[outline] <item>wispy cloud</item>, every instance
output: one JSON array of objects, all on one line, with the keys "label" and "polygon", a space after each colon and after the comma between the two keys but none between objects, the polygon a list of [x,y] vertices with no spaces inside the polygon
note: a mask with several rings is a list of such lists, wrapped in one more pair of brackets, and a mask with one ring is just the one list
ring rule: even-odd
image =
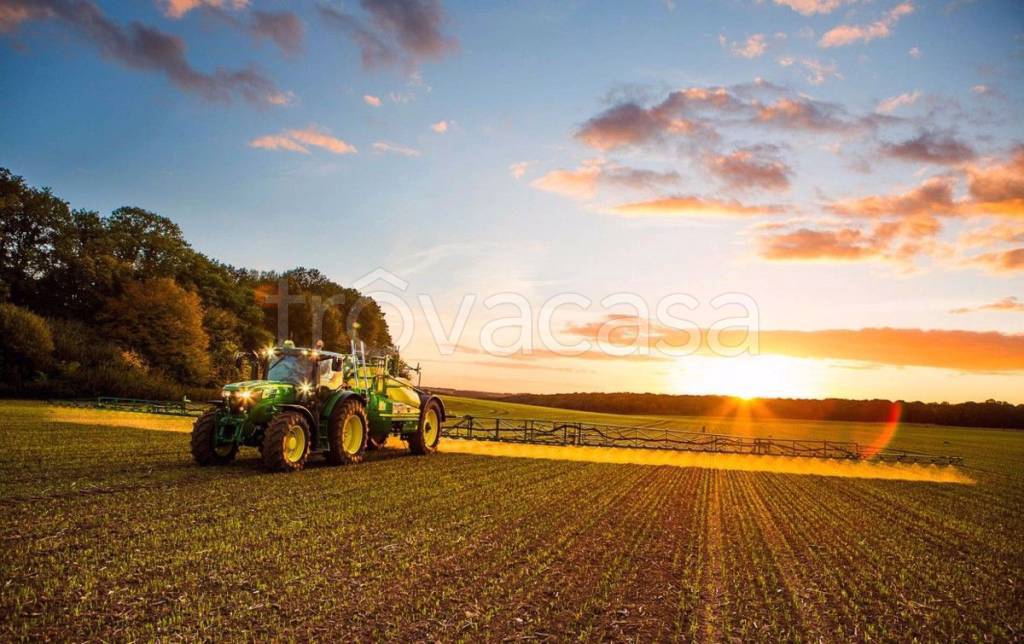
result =
[{"label": "wispy cloud", "polygon": [[[628,100],[611,106],[582,124],[574,135],[578,140],[593,148],[606,151],[630,147],[640,147],[674,140],[691,142],[704,145],[720,138],[720,130],[727,127],[760,126],[812,132],[830,132],[850,134],[870,132],[885,124],[899,122],[895,117],[873,113],[861,116],[852,115],[839,105],[814,99],[763,81],[751,84],[728,87],[692,87],[671,92],[661,101],[647,108],[634,100]],[[759,95],[765,95],[767,100],[760,100]]]},{"label": "wispy cloud", "polygon": [[[933,330],[914,328],[888,328],[830,329],[808,331],[786,330],[758,330],[757,335],[759,353],[813,359],[846,360],[886,365],[927,367],[973,372],[1008,372],[1024,370],[1024,334],[954,330]],[[661,346],[686,346],[691,340],[692,329],[678,329],[623,315],[609,315],[602,319],[572,324],[565,330],[566,334],[596,342],[600,339],[613,345],[654,347]],[[723,344],[734,345],[749,332],[725,330],[716,334]],[[706,341],[710,332],[706,329],[698,329],[702,340],[699,351],[708,352]],[[650,357],[663,357],[659,352],[652,350]],[[624,333],[614,333],[621,328]]]},{"label": "wispy cloud", "polygon": [[676,184],[681,178],[675,171],[661,172],[620,166],[608,163],[600,159],[592,159],[584,162],[579,168],[571,170],[560,169],[551,171],[531,182],[531,187],[579,199],[593,199],[600,186],[618,186],[635,189],[654,188],[660,186]]},{"label": "wispy cloud", "polygon": [[267,39],[273,42],[286,54],[297,54],[302,51],[304,38],[304,26],[300,19],[292,12],[271,12],[255,10],[251,12],[251,16],[246,28],[254,37]]},{"label": "wispy cloud", "polygon": [[408,147],[384,141],[377,141],[372,144],[373,149],[377,152],[382,153],[391,153],[409,157],[417,157],[421,154],[418,150]]},{"label": "wispy cloud", "polygon": [[431,130],[439,134],[443,134],[447,132],[450,126],[450,122],[443,120],[434,123],[430,126]]},{"label": "wispy cloud", "polygon": [[204,7],[227,8],[238,10],[247,8],[250,4],[250,0],[160,0],[159,4],[164,14],[170,18],[177,19],[182,17],[189,12],[195,9]]},{"label": "wispy cloud", "polygon": [[514,163],[509,166],[509,172],[517,180],[521,179],[526,173],[530,165],[534,163],[533,161],[522,161]]},{"label": "wispy cloud", "polygon": [[747,205],[735,200],[709,198],[691,195],[681,195],[661,198],[639,202],[627,203],[610,208],[610,213],[626,216],[712,217],[745,217],[778,214],[784,212],[780,206],[770,205]]},{"label": "wispy cloud", "polygon": [[372,95],[364,95],[362,98],[365,103],[373,107],[381,107],[382,101],[379,97]]},{"label": "wispy cloud", "polygon": [[1024,302],[1015,296],[1009,296],[999,300],[985,304],[974,306],[954,308],[949,312],[955,314],[963,314],[977,312],[993,311],[1002,312],[1015,312],[1024,313]]},{"label": "wispy cloud", "polygon": [[893,158],[909,161],[949,165],[961,163],[973,159],[977,154],[970,145],[957,139],[951,134],[927,130],[921,132],[915,137],[899,143],[883,143],[881,150],[886,155]]},{"label": "wispy cloud", "polygon": [[897,109],[914,105],[922,95],[922,91],[916,90],[912,92],[908,92],[887,98],[880,102],[875,110],[880,113],[890,113]]},{"label": "wispy cloud", "polygon": [[1024,247],[1008,250],[992,251],[969,258],[966,263],[970,265],[984,268],[994,273],[1015,273],[1024,272]]},{"label": "wispy cloud", "polygon": [[250,147],[271,150],[282,150],[309,154],[309,147],[317,147],[339,155],[353,154],[357,153],[356,147],[339,138],[333,136],[325,129],[312,125],[304,129],[292,129],[280,134],[262,136],[250,141]]},{"label": "wispy cloud", "polygon": [[136,22],[122,26],[110,20],[98,6],[89,0],[0,0],[0,25],[9,30],[26,20],[37,19],[56,19],[97,49],[101,55],[134,69],[156,72],[165,75],[176,87],[213,101],[229,101],[238,96],[251,103],[267,105],[281,105],[291,102],[291,95],[278,89],[272,81],[253,69],[199,71],[187,61],[185,41],[180,38]]},{"label": "wispy cloud", "polygon": [[819,46],[826,48],[850,45],[859,42],[869,42],[873,40],[890,36],[893,28],[900,19],[914,12],[914,5],[910,2],[903,2],[885,13],[879,20],[872,23],[859,25],[844,24],[836,27],[825,33],[819,41]]},{"label": "wispy cloud", "polygon": [[765,34],[758,33],[750,36],[743,42],[732,41],[731,45],[723,34],[719,36],[719,42],[721,46],[727,47],[733,56],[751,59],[759,57],[765,53],[767,49],[767,44]]},{"label": "wispy cloud", "polygon": [[842,5],[857,1],[855,0],[774,0],[775,4],[788,7],[797,12],[805,16],[809,16],[817,14],[826,14],[830,13]]},{"label": "wispy cloud", "polygon": [[442,32],[447,17],[439,0],[359,0],[365,16],[359,17],[322,2],[317,5],[317,9],[325,24],[346,34],[360,47],[363,67],[369,69],[398,66],[411,75],[422,61],[439,59],[458,48],[457,39]]}]

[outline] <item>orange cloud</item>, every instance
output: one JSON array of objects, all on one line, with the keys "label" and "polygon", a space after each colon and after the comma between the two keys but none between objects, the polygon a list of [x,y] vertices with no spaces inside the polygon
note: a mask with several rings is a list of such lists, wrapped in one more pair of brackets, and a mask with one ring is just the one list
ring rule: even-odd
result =
[{"label": "orange cloud", "polygon": [[723,200],[693,196],[674,196],[640,202],[623,204],[611,208],[611,213],[628,216],[682,216],[705,217],[725,217],[771,215],[783,212],[781,206],[769,205],[746,205],[734,200]]},{"label": "orange cloud", "polygon": [[[603,185],[615,185],[635,189],[652,188],[662,185],[677,183],[681,177],[675,171],[661,172],[644,169],[631,168],[609,164],[600,159],[592,159],[583,162],[582,166],[574,170],[559,169],[547,173],[531,182],[531,187],[579,199],[590,199],[594,197],[599,187]],[[519,168],[513,166],[513,175]]]},{"label": "orange cloud", "polygon": [[289,130],[287,135],[300,143],[311,146],[323,148],[335,154],[352,154],[358,152],[355,147],[340,139],[332,136],[324,130],[322,130],[314,126],[311,126],[303,130]]},{"label": "orange cloud", "polygon": [[875,39],[888,37],[891,33],[892,27],[904,16],[913,13],[914,5],[910,2],[904,2],[885,13],[880,20],[866,25],[840,25],[825,33],[819,41],[818,45],[825,48],[849,45],[858,42],[868,42]]},{"label": "orange cloud", "polygon": [[363,101],[367,104],[373,107],[380,107],[382,103],[381,99],[379,97],[372,95],[363,95]]},{"label": "orange cloud", "polygon": [[309,154],[309,147],[318,147],[339,155],[356,153],[358,149],[343,140],[330,135],[327,131],[312,125],[303,130],[293,129],[279,135],[267,135],[253,140],[248,144],[252,147],[273,150],[284,150]]},{"label": "orange cloud", "polygon": [[250,147],[271,150],[286,150],[305,154],[309,154],[309,150],[295,141],[286,136],[278,135],[268,135],[256,138],[249,142]]},{"label": "orange cloud", "polygon": [[776,261],[814,261],[818,260],[839,261],[859,260],[880,255],[883,247],[878,240],[854,228],[842,228],[834,230],[817,230],[802,228],[794,231],[762,236],[760,254],[763,258]]},{"label": "orange cloud", "polygon": [[1024,302],[1013,296],[1009,296],[1002,299],[987,304],[971,307],[963,307],[952,309],[949,313],[958,314],[962,314],[975,312],[990,311],[1015,312],[1024,312]]},{"label": "orange cloud", "polygon": [[827,208],[838,215],[874,217],[894,215],[943,214],[954,214],[959,208],[953,197],[955,181],[952,177],[935,177],[925,181],[919,186],[907,192],[894,195],[874,195],[857,199],[845,200],[830,203]]},{"label": "orange cloud", "polygon": [[995,332],[885,328],[866,328],[855,330],[790,331],[761,331],[758,335],[761,353],[785,355],[796,357],[850,360],[901,366],[918,366],[971,371],[1013,371],[1024,370],[1024,334],[1007,334]]},{"label": "orange cloud", "polygon": [[[862,328],[806,331],[782,330],[757,330],[758,353],[815,359],[846,360],[897,366],[916,366],[978,372],[1024,371],[1024,334],[954,330],[929,330],[909,328]],[[643,346],[649,348],[652,356],[660,355],[656,348],[659,342],[678,347],[684,346],[690,339],[690,331],[645,322],[629,316],[609,315],[604,320],[574,325],[565,330],[567,334],[594,341],[609,322],[622,324],[634,330],[627,335],[606,337],[606,341],[619,345]],[[740,346],[748,331],[726,330],[717,336],[725,346]],[[701,330],[701,353],[710,353],[707,343],[709,331]]]},{"label": "orange cloud", "polygon": [[706,164],[709,171],[723,181],[731,188],[741,190],[752,187],[780,191],[788,189],[790,184],[791,168],[776,157],[776,149],[764,146],[740,148],[728,155],[713,155],[707,159]]},{"label": "orange cloud", "polygon": [[1002,163],[997,162],[980,166],[968,166],[966,170],[969,192],[975,203],[981,205],[986,212],[1019,216],[1024,215],[1024,146],[1018,146],[1007,161]]},{"label": "orange cloud", "polygon": [[164,14],[171,18],[177,19],[182,17],[190,11],[205,6],[220,8],[228,7],[237,10],[245,9],[249,4],[249,0],[162,0],[161,4]]},{"label": "orange cloud", "polygon": [[968,260],[968,264],[984,267],[995,273],[1012,273],[1024,271],[1024,247],[1016,248],[1017,249],[994,251],[972,257]]}]

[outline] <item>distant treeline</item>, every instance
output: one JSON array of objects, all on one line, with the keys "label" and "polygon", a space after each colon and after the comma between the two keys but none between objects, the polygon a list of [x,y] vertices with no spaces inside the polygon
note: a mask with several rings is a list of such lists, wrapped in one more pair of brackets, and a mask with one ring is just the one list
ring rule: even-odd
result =
[{"label": "distant treeline", "polygon": [[769,417],[808,420],[833,420],[871,422],[884,422],[890,419],[895,405],[900,405],[900,422],[923,423],[956,426],[1024,429],[1024,404],[1017,405],[993,400],[952,404],[879,400],[816,399],[759,399],[749,402],[726,396],[634,393],[496,394],[473,392],[472,396],[501,401],[584,411],[621,414],[711,416],[734,414],[740,404],[754,417]]},{"label": "distant treeline", "polygon": [[0,396],[113,396],[173,399],[187,393],[199,397],[240,376],[234,360],[235,352],[260,348],[275,339],[278,309],[258,296],[276,294],[279,280],[287,280],[290,294],[305,296],[306,304],[294,304],[289,308],[290,337],[302,346],[311,343],[313,310],[310,297],[333,298],[336,304],[322,314],[322,336],[328,348],[343,349],[349,345],[349,321],[359,321],[361,338],[373,349],[391,350],[392,339],[380,308],[355,290],[341,286],[314,269],[298,268],[282,272],[260,272],[226,265],[193,250],[172,220],[138,207],[121,207],[106,217],[89,210],[75,210],[49,190],[30,187],[21,178],[0,167]]}]

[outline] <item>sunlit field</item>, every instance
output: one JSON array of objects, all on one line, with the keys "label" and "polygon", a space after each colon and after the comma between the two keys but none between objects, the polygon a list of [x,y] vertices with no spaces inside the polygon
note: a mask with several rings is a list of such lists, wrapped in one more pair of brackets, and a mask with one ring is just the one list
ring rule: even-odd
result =
[{"label": "sunlit field", "polygon": [[[575,639],[706,640],[1019,639],[1024,628],[1020,574],[1024,567],[1024,432],[898,425],[887,443],[892,447],[962,455],[966,464],[956,470],[972,483],[941,483],[711,468],[708,463],[653,465],[558,458],[513,458],[470,453],[466,443],[446,440],[439,455],[410,457],[397,440],[356,467],[327,467],[317,461],[296,475],[265,474],[251,449],[226,468],[197,468],[188,454],[189,419],[52,407],[37,403],[4,402],[0,404],[0,501],[6,509],[1,536],[0,638],[5,639],[372,639],[421,640]],[[449,397],[449,413],[487,416],[576,418],[649,427],[707,427],[708,432],[871,442],[885,426],[853,423],[745,420],[742,414],[719,418],[610,416]]]}]

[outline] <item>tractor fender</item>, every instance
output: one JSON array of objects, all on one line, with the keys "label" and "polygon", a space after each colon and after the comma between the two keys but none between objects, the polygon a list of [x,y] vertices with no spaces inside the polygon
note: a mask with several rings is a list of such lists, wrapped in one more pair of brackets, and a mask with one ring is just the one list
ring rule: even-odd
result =
[{"label": "tractor fender", "polygon": [[425,410],[428,403],[433,400],[436,400],[440,408],[441,415],[440,419],[443,423],[446,419],[446,410],[442,399],[435,395],[424,392],[419,392],[421,415],[423,410]]},{"label": "tractor fender", "polygon": [[297,412],[305,418],[309,425],[310,432],[313,439],[317,436],[319,427],[317,420],[307,408],[301,405],[293,404],[282,404],[277,407],[282,411],[293,411]]},{"label": "tractor fender", "polygon": [[329,419],[334,409],[337,405],[342,404],[349,399],[356,398],[366,407],[367,403],[366,398],[362,395],[358,393],[350,391],[343,391],[335,395],[328,401],[323,410],[323,417]]}]

